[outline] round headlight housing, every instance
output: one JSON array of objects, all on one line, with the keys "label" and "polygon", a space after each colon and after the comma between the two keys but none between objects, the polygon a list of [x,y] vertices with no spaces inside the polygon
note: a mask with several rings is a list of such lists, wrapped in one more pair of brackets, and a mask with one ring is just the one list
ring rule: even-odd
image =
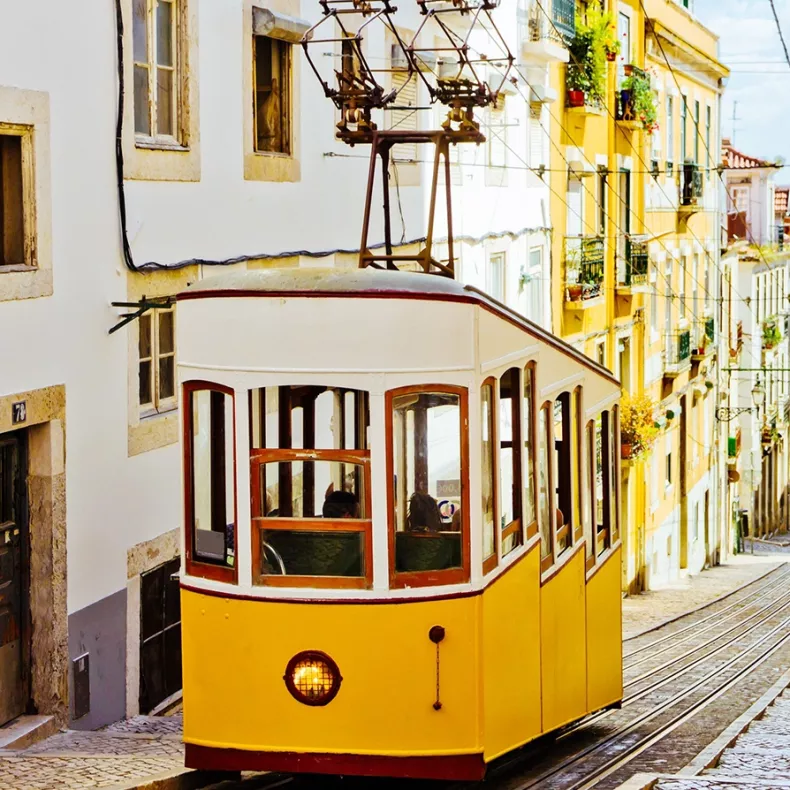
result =
[{"label": "round headlight housing", "polygon": [[285,684],[292,696],[301,703],[312,706],[323,706],[332,701],[338,693],[342,680],[338,667],[334,660],[324,652],[311,650],[301,652],[292,657],[287,665],[284,677]]}]

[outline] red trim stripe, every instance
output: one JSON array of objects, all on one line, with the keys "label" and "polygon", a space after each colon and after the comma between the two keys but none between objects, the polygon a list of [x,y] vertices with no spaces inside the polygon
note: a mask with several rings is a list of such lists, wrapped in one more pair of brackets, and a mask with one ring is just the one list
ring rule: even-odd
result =
[{"label": "red trim stripe", "polygon": [[272,752],[211,747],[185,743],[185,764],[187,768],[216,771],[270,771],[288,773],[302,773],[463,781],[479,781],[485,777],[486,766],[482,753],[453,755],[397,757],[378,755],[278,752]]}]

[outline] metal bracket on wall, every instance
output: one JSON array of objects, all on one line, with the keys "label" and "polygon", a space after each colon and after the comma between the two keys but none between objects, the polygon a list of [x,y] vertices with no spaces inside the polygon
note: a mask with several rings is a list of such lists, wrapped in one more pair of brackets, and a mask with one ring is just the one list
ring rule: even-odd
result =
[{"label": "metal bracket on wall", "polygon": [[139,302],[112,302],[111,306],[115,308],[136,308],[133,312],[123,314],[118,322],[109,330],[109,334],[112,334],[120,329],[134,320],[138,319],[149,310],[165,308],[172,306],[176,301],[176,297],[173,296],[147,299],[144,295]]}]

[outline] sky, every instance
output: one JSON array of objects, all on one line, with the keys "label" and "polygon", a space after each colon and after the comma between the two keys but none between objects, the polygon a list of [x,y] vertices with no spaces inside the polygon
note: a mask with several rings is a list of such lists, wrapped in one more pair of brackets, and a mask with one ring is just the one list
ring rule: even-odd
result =
[{"label": "sky", "polygon": [[[790,66],[786,61],[769,0],[695,0],[695,13],[704,24],[720,37],[720,58],[732,71],[723,99],[722,122],[722,136],[733,138],[733,108],[736,101],[739,120],[735,122],[734,145],[744,153],[769,159],[781,156],[790,165]],[[790,49],[790,0],[774,0],[785,40]],[[790,184],[790,168],[785,168],[777,176],[777,183]]]}]

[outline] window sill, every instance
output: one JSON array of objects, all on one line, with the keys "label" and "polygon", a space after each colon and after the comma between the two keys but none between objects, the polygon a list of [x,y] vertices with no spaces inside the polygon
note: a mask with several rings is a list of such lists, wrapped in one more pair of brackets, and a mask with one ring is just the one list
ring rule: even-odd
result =
[{"label": "window sill", "polygon": [[175,407],[165,412],[157,412],[139,415],[137,424],[129,424],[128,429],[128,456],[130,457],[177,443],[178,439],[178,408]]},{"label": "window sill", "polygon": [[38,266],[27,264],[10,264],[6,265],[0,265],[0,273],[25,272],[34,272],[38,271]]},{"label": "window sill", "polygon": [[177,143],[172,143],[165,141],[159,141],[143,139],[135,139],[135,147],[140,149],[151,150],[161,150],[163,151],[189,153],[190,152],[190,148]]}]

